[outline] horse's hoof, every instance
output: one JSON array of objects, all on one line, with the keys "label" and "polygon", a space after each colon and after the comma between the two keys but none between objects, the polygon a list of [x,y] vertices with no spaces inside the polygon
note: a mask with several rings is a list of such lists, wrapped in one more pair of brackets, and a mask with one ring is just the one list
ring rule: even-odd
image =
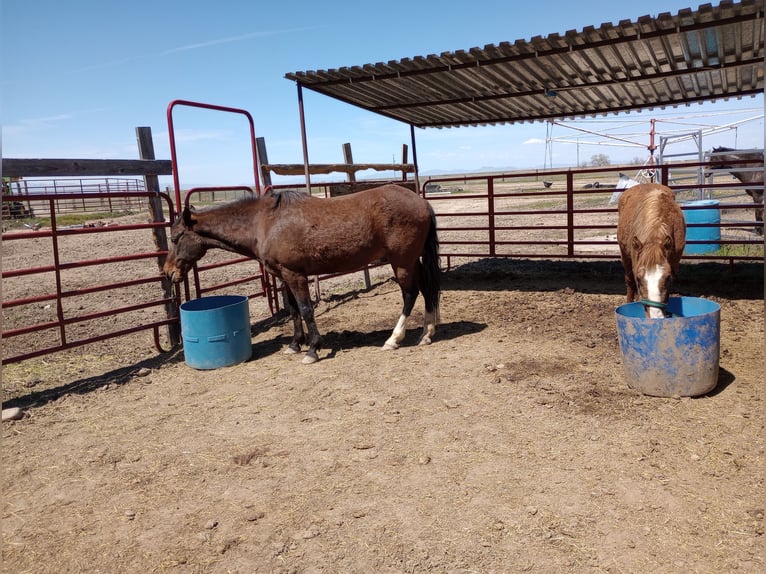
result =
[{"label": "horse's hoof", "polygon": [[306,355],[302,360],[303,365],[304,364],[310,364],[314,363],[318,361],[318,357],[316,356]]},{"label": "horse's hoof", "polygon": [[423,336],[418,343],[419,347],[421,345],[430,345],[432,342],[431,338],[426,336]]},{"label": "horse's hoof", "polygon": [[288,347],[284,350],[284,354],[289,355],[293,355],[299,353],[299,352],[300,351],[290,347]]},{"label": "horse's hoof", "polygon": [[386,351],[391,350],[395,350],[399,348],[399,344],[387,342],[383,345],[382,350]]}]

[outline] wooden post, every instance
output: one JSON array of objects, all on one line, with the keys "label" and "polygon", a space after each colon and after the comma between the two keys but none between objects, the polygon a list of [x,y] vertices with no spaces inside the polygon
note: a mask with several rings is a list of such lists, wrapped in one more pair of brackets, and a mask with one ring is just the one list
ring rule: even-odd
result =
[{"label": "wooden post", "polygon": [[[346,164],[353,165],[353,160],[351,147],[351,143],[344,143],[343,146],[344,160]],[[365,267],[363,271],[364,278],[366,289],[370,289],[371,283],[369,268]],[[356,182],[355,171],[348,171],[348,179],[351,185],[353,194],[354,186]],[[318,282],[317,284],[317,292],[318,290]]]},{"label": "wooden post", "polygon": [[[259,168],[261,173],[261,182],[264,189],[272,185],[271,174],[270,170],[266,167],[268,164],[268,159],[267,150],[264,137],[257,137],[256,142],[257,156],[260,164]],[[282,308],[288,308],[288,304],[284,284],[280,279],[278,287],[278,290],[282,298]],[[262,267],[262,271],[266,276],[265,283],[269,283],[269,275]],[[266,289],[270,288],[267,284]]]},{"label": "wooden post", "polygon": [[[353,160],[351,147],[351,143],[344,143],[343,146],[344,160],[346,164],[353,165]],[[348,180],[352,185],[353,190],[353,185],[356,181],[355,172],[350,170],[347,175]]]},{"label": "wooden post", "polygon": [[[402,165],[406,165],[408,160],[408,145],[406,144],[402,144],[402,159],[401,161]],[[402,173],[402,181],[407,181],[407,172],[403,170]]]},{"label": "wooden post", "polygon": [[[158,259],[158,266],[162,276],[162,285],[164,297],[170,300],[165,304],[166,318],[179,318],[180,316],[177,300],[173,295],[173,283],[161,272],[166,259],[166,255],[161,255]],[[154,160],[155,155],[152,136],[150,127],[136,127],[136,133],[140,158]],[[149,197],[148,206],[151,221],[157,223],[165,221],[162,199],[157,195]],[[158,251],[168,251],[167,233],[164,227],[157,226],[152,229],[155,245]],[[168,325],[168,334],[170,343],[173,348],[180,343],[180,323],[176,321]],[[158,194],[160,190],[158,176],[148,173],[144,178],[146,190]]]},{"label": "wooden post", "polygon": [[270,170],[264,167],[269,164],[268,159],[265,138],[261,137],[257,137],[256,140],[257,156],[260,164],[259,168],[261,173],[261,181],[264,188],[272,185]]}]

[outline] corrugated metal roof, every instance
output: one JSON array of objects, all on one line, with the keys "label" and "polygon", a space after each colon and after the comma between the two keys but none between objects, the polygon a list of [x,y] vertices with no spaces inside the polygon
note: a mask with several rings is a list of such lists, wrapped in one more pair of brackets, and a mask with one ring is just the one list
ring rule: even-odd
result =
[{"label": "corrugated metal roof", "polygon": [[284,76],[302,87],[421,128],[531,122],[556,118],[592,117],[636,109],[662,108],[701,101],[752,96],[764,91],[764,21],[763,0],[744,0],[740,2],[722,1],[718,6],[702,5],[697,10],[683,9],[676,16],[669,13],[574,31],[461,51],[335,69],[289,73]]}]

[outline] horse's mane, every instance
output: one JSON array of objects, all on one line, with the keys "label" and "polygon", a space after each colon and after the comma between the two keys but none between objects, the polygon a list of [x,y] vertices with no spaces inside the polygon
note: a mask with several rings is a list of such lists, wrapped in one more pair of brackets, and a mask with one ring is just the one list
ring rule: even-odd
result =
[{"label": "horse's mane", "polygon": [[217,211],[226,210],[234,212],[241,211],[267,197],[274,197],[274,202],[270,209],[277,209],[307,199],[309,196],[303,192],[295,190],[284,190],[282,191],[269,191],[263,197],[253,196],[248,196],[226,203],[207,207],[201,210],[196,210],[194,206],[190,206],[192,211],[201,213],[207,211]]},{"label": "horse's mane", "polygon": [[303,192],[296,190],[289,189],[276,192],[272,191],[267,195],[271,195],[275,200],[272,209],[276,209],[290,205],[297,202],[305,201],[310,196]]},{"label": "horse's mane", "polygon": [[758,157],[763,157],[763,151],[755,150],[741,150],[724,146],[721,146],[712,148],[712,153],[723,153],[744,156],[740,159],[745,159],[749,156]]},{"label": "horse's mane", "polygon": [[653,191],[646,194],[645,201],[637,202],[635,215],[633,232],[643,246],[639,259],[648,268],[665,262],[665,255],[663,249],[663,245],[667,237],[672,235],[672,230],[668,219],[663,196]]},{"label": "horse's mane", "polygon": [[667,261],[663,247],[663,243],[659,242],[652,242],[645,245],[639,257],[639,265],[648,269],[656,267],[658,265],[665,265]]},{"label": "horse's mane", "polygon": [[225,203],[220,203],[199,208],[198,208],[191,204],[187,204],[187,208],[194,214],[204,214],[210,212],[220,212],[223,210],[230,210],[239,211],[244,207],[257,200],[257,197],[250,197],[248,196]]}]

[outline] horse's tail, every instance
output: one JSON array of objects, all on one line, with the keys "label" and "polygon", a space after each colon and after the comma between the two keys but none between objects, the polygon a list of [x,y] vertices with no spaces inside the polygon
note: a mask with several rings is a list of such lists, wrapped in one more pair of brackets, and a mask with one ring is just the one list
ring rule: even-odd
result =
[{"label": "horse's tail", "polygon": [[439,316],[439,305],[441,290],[441,281],[439,247],[439,243],[437,234],[436,219],[433,209],[429,203],[430,224],[428,233],[421,257],[420,290],[424,298],[426,310],[430,312],[434,312],[436,321],[438,324]]}]

